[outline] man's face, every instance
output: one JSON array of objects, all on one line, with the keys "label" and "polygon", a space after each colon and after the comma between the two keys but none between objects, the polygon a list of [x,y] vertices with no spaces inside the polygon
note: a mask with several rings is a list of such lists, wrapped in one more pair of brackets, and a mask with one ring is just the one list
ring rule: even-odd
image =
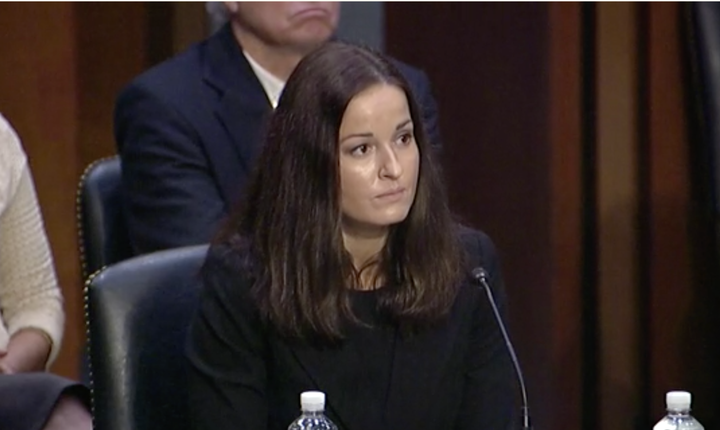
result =
[{"label": "man's face", "polygon": [[236,2],[226,4],[233,18],[241,27],[250,32],[267,44],[281,48],[287,48],[307,51],[314,48],[328,40],[336,30],[339,18],[339,12],[340,6],[338,2]]}]

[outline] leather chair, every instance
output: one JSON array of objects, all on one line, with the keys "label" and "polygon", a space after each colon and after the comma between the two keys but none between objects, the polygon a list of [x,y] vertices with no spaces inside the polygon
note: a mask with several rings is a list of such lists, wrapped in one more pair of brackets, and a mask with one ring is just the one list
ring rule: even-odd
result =
[{"label": "leather chair", "polygon": [[199,301],[200,280],[199,273],[207,252],[207,244],[158,252],[137,257],[106,267],[89,278],[85,290],[87,328],[89,336],[90,375],[95,430],[152,430],[163,429],[182,430],[187,428],[186,371],[184,353],[186,330]]},{"label": "leather chair", "polygon": [[713,203],[716,213],[720,213],[720,199],[718,195],[720,191],[720,62],[716,61],[720,53],[720,4],[712,2],[705,3],[693,2],[686,5],[689,18],[686,23],[687,49],[689,56],[689,78],[690,86],[687,93],[691,94],[691,130],[696,133],[693,137],[695,154],[694,161],[700,161],[704,165],[693,165],[694,169],[702,171],[710,198]]},{"label": "leather chair", "polygon": [[694,211],[698,214],[693,223],[693,228],[704,236],[715,238],[703,250],[703,257],[716,262],[709,270],[703,270],[704,283],[716,285],[720,276],[720,208],[720,61],[720,4],[716,2],[691,2],[683,4],[686,19],[682,21],[684,25],[684,38],[687,57],[686,77],[688,98],[691,175]]},{"label": "leather chair", "polygon": [[121,187],[121,164],[119,156],[115,156],[95,161],[86,168],[80,179],[77,192],[76,210],[78,221],[78,228],[82,273],[83,279],[87,279],[90,275],[105,266],[131,257],[133,253],[130,245],[123,213]]}]

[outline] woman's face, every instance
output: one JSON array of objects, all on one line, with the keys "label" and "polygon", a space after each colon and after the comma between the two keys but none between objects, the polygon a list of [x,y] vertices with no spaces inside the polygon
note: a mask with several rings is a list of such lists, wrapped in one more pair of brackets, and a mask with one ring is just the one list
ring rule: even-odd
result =
[{"label": "woman's face", "polygon": [[414,134],[414,128],[406,96],[403,90],[393,85],[376,84],[361,92],[351,99],[343,116],[339,134],[339,159],[341,190],[341,205],[344,228],[360,233],[382,230],[405,219],[414,201],[419,170],[420,157]]}]

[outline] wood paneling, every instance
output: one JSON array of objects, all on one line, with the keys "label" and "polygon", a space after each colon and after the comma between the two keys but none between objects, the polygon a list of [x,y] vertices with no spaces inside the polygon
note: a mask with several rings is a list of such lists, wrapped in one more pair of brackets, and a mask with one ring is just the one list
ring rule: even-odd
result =
[{"label": "wood paneling", "polygon": [[173,2],[173,25],[172,29],[173,41],[173,52],[178,53],[186,49],[191,45],[202,40],[207,36],[209,29],[208,21],[206,14],[205,2]]},{"label": "wood paneling", "polygon": [[75,3],[76,25],[75,37],[77,49],[76,67],[79,90],[77,94],[79,113],[77,120],[80,127],[77,144],[80,168],[82,169],[94,160],[114,154],[116,150],[113,134],[113,112],[115,100],[120,89],[146,68],[145,34],[147,21],[145,4],[141,3],[105,3],[83,2]]},{"label": "wood paneling", "polygon": [[597,136],[596,168],[597,172],[598,263],[597,296],[599,339],[599,403],[598,418],[601,429],[621,429],[630,430],[634,428],[641,394],[639,381],[640,363],[638,346],[640,338],[638,271],[639,258],[638,249],[638,123],[637,119],[638,105],[637,81],[638,69],[636,4],[628,3],[602,3],[597,6],[597,60],[596,64]]},{"label": "wood paneling", "polygon": [[698,176],[693,170],[700,167],[690,162],[691,150],[688,129],[683,65],[685,61],[681,31],[681,6],[676,3],[650,3],[642,9],[647,28],[646,61],[646,105],[644,122],[647,132],[648,230],[647,250],[649,257],[647,272],[649,285],[648,296],[648,389],[650,415],[654,421],[664,414],[664,392],[674,389],[684,389],[693,392],[693,412],[707,428],[717,428],[720,416],[717,406],[720,396],[717,391],[718,371],[717,343],[720,324],[717,307],[719,302],[717,268],[718,262],[710,259],[717,254],[708,250],[715,238],[711,227],[702,222],[701,202],[692,200],[692,180]]},{"label": "wood paneling", "polygon": [[584,121],[582,109],[583,79],[583,66],[580,61],[583,48],[582,13],[580,5],[576,3],[554,3],[549,5],[550,50],[549,55],[549,115],[548,119],[551,149],[549,174],[551,175],[550,206],[551,239],[553,260],[550,296],[552,312],[550,334],[550,355],[552,384],[555,389],[556,401],[564,406],[562,423],[556,423],[557,428],[590,428],[582,425],[585,395],[592,386],[592,382],[582,377],[588,370],[584,362],[582,312],[589,291],[584,291],[582,276],[583,260],[586,256],[583,247],[583,175],[583,127]]}]

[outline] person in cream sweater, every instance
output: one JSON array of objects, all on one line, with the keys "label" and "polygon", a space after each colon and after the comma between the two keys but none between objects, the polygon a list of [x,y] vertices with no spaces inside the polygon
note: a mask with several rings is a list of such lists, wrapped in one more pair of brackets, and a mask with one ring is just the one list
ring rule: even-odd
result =
[{"label": "person in cream sweater", "polygon": [[27,160],[18,137],[5,119],[0,115],[0,307],[2,314],[0,321],[0,373],[14,373],[44,370],[55,360],[61,343],[64,324],[63,300],[57,282],[51,254],[45,233]]},{"label": "person in cream sweater", "polygon": [[0,114],[0,422],[5,430],[91,429],[92,425],[88,405],[88,391],[80,383],[46,372],[57,356],[61,344],[65,317],[61,290],[58,285],[51,253],[45,232],[27,159],[18,136],[5,118]]}]

